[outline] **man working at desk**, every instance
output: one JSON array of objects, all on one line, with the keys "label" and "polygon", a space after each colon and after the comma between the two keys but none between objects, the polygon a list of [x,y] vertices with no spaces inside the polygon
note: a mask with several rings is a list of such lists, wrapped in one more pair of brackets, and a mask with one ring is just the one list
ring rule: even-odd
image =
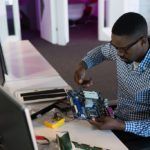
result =
[{"label": "man working at desk", "polygon": [[[150,148],[150,54],[148,34],[148,29],[146,21],[140,14],[130,12],[121,16],[115,23],[112,28],[111,42],[99,46],[87,53],[87,55],[83,58],[75,72],[75,81],[79,84],[87,87],[91,85],[91,80],[87,80],[85,76],[86,70],[93,67],[98,64],[106,60],[110,60],[115,61],[117,72],[118,87],[117,98],[118,101],[116,110],[115,111],[115,118],[103,117],[90,121],[90,123],[102,130],[108,129],[115,130],[114,132],[121,138],[124,133],[126,138],[134,137],[134,139],[142,139],[142,137]],[[126,139],[121,139],[125,141],[126,143]]]}]

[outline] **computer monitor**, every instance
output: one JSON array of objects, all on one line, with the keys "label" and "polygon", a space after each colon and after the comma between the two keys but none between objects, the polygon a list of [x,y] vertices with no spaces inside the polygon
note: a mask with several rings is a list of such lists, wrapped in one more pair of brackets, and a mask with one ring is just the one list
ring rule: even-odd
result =
[{"label": "computer monitor", "polygon": [[24,106],[22,105],[18,102],[5,91],[0,86],[0,150],[38,150],[36,141],[30,116],[28,109]]},{"label": "computer monitor", "polygon": [[3,85],[4,85],[5,81],[5,74],[9,74],[8,73],[6,66],[5,59],[4,57],[2,47],[0,42],[0,84]]}]

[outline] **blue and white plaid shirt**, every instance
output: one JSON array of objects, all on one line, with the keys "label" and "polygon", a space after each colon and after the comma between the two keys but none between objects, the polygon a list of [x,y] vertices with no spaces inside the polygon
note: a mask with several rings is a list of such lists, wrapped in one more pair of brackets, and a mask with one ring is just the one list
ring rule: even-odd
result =
[{"label": "blue and white plaid shirt", "polygon": [[135,133],[135,134],[147,137],[150,136],[150,48],[148,51],[145,57],[141,62],[135,70],[134,67],[133,63],[131,64],[127,64],[121,60],[117,53],[116,49],[109,43],[107,43],[95,48],[89,52],[87,54],[83,59],[87,66],[89,68],[93,67],[98,64],[105,60],[112,60],[116,62],[117,71],[118,89],[117,96],[118,102],[115,114],[118,118],[124,121],[125,121],[125,131]]}]

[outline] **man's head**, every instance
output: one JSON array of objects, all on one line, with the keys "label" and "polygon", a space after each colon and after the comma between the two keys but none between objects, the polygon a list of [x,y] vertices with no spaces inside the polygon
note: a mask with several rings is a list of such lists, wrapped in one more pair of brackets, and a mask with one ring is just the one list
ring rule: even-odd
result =
[{"label": "man's head", "polygon": [[144,57],[149,47],[148,38],[147,39],[148,29],[147,24],[145,19],[144,18],[144,17],[137,13],[132,12],[128,12],[130,13],[123,14],[115,23],[112,28],[112,40],[111,42],[113,46],[117,49],[118,54],[122,59],[124,61],[127,63],[132,63],[133,61],[140,62]]}]

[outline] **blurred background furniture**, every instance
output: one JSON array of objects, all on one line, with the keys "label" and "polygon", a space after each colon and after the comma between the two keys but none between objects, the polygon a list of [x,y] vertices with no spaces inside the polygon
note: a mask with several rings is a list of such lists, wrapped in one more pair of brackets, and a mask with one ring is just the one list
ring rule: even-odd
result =
[{"label": "blurred background furniture", "polygon": [[85,8],[85,3],[80,2],[82,1],[69,0],[68,9],[68,13],[69,19],[71,26],[76,26],[76,21],[82,18]]},{"label": "blurred background furniture", "polygon": [[97,0],[69,0],[68,10],[68,14],[71,28],[73,26],[75,26],[80,23],[86,24],[92,20],[91,18],[90,20],[91,16],[96,16],[96,18],[98,14],[97,10],[97,6],[98,6]]},{"label": "blurred background furniture", "polygon": [[85,9],[84,13],[88,15],[97,16],[98,14],[98,8],[97,10],[98,4],[98,0],[81,0],[84,4],[85,2]]}]

